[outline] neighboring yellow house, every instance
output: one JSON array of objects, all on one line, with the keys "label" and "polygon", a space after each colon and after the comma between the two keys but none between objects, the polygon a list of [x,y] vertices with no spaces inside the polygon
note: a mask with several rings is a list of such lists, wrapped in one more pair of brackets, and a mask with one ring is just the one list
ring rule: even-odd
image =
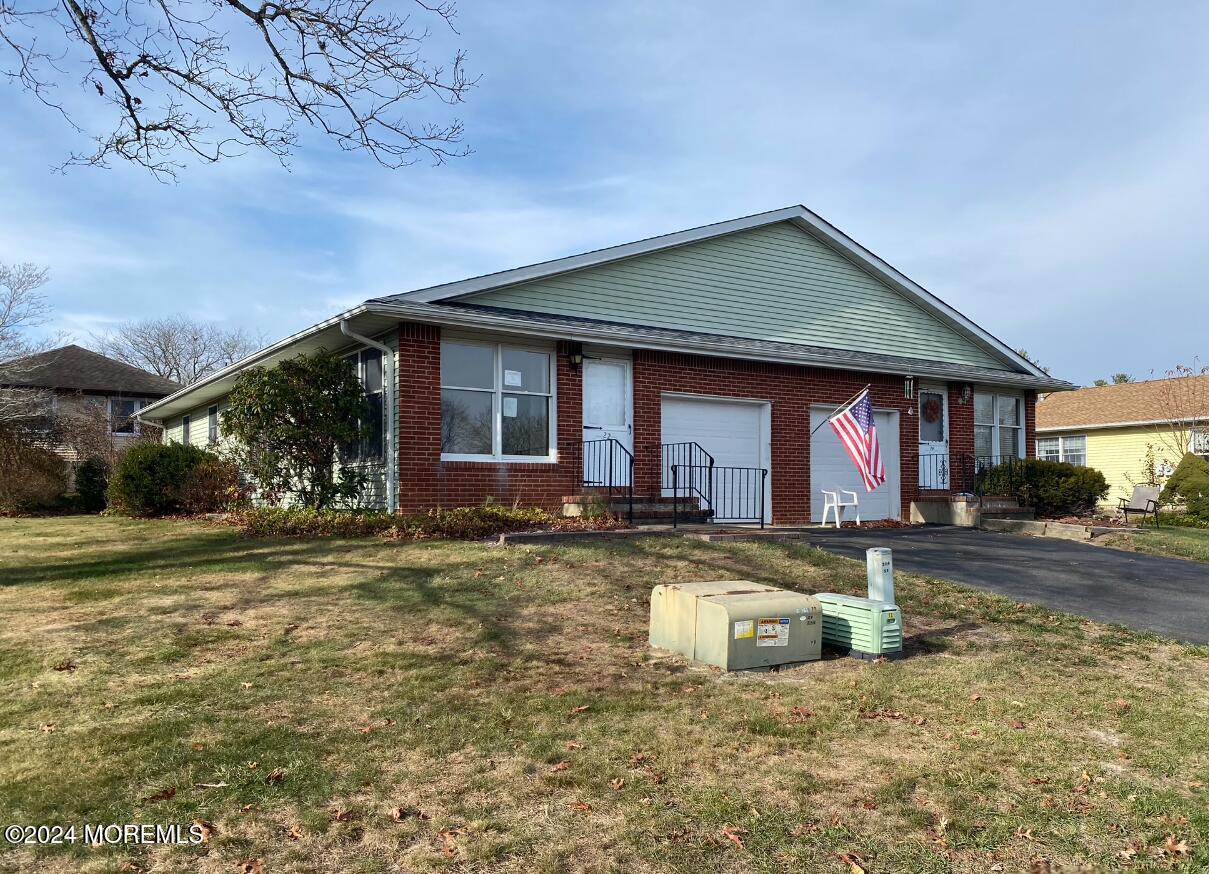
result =
[{"label": "neighboring yellow house", "polygon": [[1094,387],[1048,395],[1036,404],[1036,457],[1088,466],[1102,471],[1111,487],[1103,506],[1115,508],[1120,497],[1130,497],[1135,484],[1162,483],[1188,450],[1209,458],[1209,375],[1192,375],[1166,379]]}]

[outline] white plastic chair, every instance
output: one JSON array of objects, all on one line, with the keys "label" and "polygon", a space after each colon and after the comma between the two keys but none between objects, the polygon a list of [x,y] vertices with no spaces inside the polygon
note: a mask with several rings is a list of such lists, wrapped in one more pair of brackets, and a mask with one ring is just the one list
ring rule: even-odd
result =
[{"label": "white plastic chair", "polygon": [[[847,490],[821,490],[824,497],[824,510],[822,518],[822,526],[826,525],[829,511],[834,511],[836,529],[840,528],[843,508],[850,507],[856,508],[856,524],[860,526],[859,500],[856,492]],[[841,500],[841,495],[849,496],[851,500]]]}]

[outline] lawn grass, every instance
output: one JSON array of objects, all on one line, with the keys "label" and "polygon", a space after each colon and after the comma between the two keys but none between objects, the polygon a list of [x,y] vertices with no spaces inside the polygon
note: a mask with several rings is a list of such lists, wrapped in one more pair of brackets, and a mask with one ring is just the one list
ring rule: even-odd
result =
[{"label": "lawn grass", "polygon": [[911,657],[872,665],[838,657],[781,673],[723,675],[647,648],[648,589],[657,582],[745,578],[807,590],[861,591],[864,566],[800,545],[707,543],[657,537],[574,546],[509,548],[450,542],[244,540],[217,526],[102,518],[0,520],[0,801],[3,823],[212,823],[213,833],[200,847],[0,849],[0,871],[231,871],[263,859],[263,871],[856,871],[1005,871],[1146,865],[1204,870],[1209,859],[1209,651],[1058,614],[943,582],[897,576]]},{"label": "lawn grass", "polygon": [[1209,529],[1167,526],[1159,529],[1147,528],[1141,533],[1113,533],[1101,538],[1106,545],[1157,555],[1184,558],[1205,562],[1209,562]]}]

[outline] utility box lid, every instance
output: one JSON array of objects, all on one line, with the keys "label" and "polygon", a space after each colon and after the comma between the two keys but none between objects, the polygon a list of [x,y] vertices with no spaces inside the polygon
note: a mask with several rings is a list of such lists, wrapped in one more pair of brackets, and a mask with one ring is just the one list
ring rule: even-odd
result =
[{"label": "utility box lid", "polygon": [[742,580],[715,581],[659,585],[653,588],[651,596],[649,638],[651,645],[693,658],[697,601],[700,597],[744,593],[779,592],[773,586]]},{"label": "utility box lid", "polygon": [[701,596],[697,602],[693,659],[728,670],[738,670],[804,662],[821,658],[822,608],[818,600],[809,595],[781,590],[771,591]]}]

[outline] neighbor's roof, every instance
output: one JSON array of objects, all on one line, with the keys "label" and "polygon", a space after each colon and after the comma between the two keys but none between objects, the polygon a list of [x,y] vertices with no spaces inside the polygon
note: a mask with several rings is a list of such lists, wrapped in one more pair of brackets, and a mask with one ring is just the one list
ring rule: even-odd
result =
[{"label": "neighbor's roof", "polygon": [[177,391],[182,387],[173,381],[73,344],[14,360],[7,368],[10,372],[8,376],[0,368],[0,383],[11,386],[144,395],[162,397]]},{"label": "neighbor's roof", "polygon": [[1036,404],[1036,426],[1038,431],[1067,430],[1073,428],[1104,428],[1125,425],[1161,424],[1178,420],[1209,419],[1209,375],[1192,376],[1092,387],[1050,395]]}]

